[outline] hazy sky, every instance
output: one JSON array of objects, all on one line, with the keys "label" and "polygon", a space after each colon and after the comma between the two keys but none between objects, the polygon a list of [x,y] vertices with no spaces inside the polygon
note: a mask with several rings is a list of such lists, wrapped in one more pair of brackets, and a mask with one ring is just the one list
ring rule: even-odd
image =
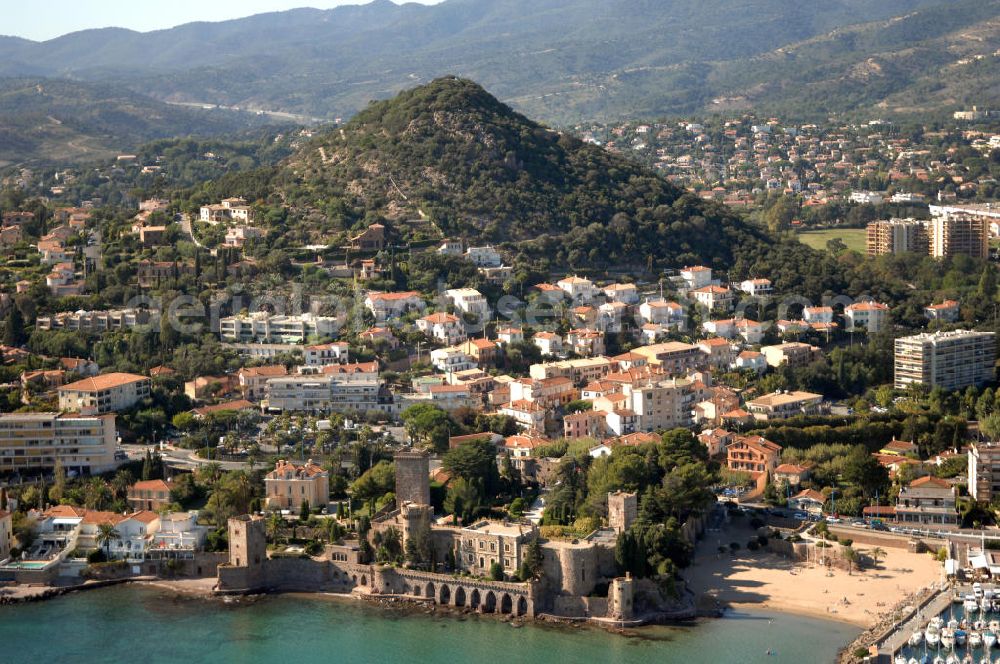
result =
[{"label": "hazy sky", "polygon": [[[284,10],[306,6],[324,9],[345,4],[365,4],[370,0],[43,0],[36,5],[32,2],[3,2],[0,34],[13,35],[39,41],[49,39],[71,32],[89,28],[122,27],[140,31],[147,31],[171,27],[193,21],[218,21],[266,12]],[[425,4],[432,4],[441,0],[416,0]],[[393,0],[399,5],[403,0]]]}]

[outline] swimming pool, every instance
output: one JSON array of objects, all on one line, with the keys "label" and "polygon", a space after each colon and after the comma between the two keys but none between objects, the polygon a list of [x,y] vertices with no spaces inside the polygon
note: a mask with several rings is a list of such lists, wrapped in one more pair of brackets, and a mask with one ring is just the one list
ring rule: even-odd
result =
[{"label": "swimming pool", "polygon": [[3,565],[0,569],[8,569],[37,570],[44,569],[54,561],[17,561]]}]

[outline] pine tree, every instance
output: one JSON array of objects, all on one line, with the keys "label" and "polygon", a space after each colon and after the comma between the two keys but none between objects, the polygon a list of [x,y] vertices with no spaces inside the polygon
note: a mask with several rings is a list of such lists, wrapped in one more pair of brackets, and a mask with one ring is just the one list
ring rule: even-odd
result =
[{"label": "pine tree", "polygon": [[996,294],[997,286],[995,274],[990,266],[986,266],[983,270],[977,289],[977,295],[983,298],[987,301],[992,301]]},{"label": "pine tree", "polygon": [[153,471],[153,463],[151,454],[147,449],[146,455],[143,462],[142,473],[142,480],[145,481],[152,479]]},{"label": "pine tree", "polygon": [[4,344],[10,346],[21,346],[26,340],[26,336],[24,330],[24,320],[20,310],[16,305],[12,305],[8,312],[4,327]]}]

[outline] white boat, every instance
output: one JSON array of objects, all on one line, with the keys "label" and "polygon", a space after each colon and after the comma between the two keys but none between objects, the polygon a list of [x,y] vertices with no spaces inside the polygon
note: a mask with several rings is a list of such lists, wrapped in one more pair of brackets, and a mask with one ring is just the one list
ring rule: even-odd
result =
[{"label": "white boat", "polygon": [[991,630],[989,630],[983,633],[983,644],[986,649],[990,649],[996,645],[997,641],[997,636],[995,632]]},{"label": "white boat", "polygon": [[908,643],[912,646],[916,646],[920,644],[923,640],[923,632],[918,629],[909,637]]},{"label": "white boat", "polygon": [[929,626],[939,630],[944,626],[944,620],[940,616],[936,616],[929,621]]},{"label": "white boat", "polygon": [[970,648],[980,648],[983,642],[982,636],[978,631],[973,631],[968,634],[968,644]]},{"label": "white boat", "polygon": [[953,630],[953,631],[958,629],[960,625],[958,620],[952,617],[947,624],[948,629]]},{"label": "white boat", "polygon": [[995,619],[989,621],[988,626],[989,630],[995,633],[1000,632],[1000,621]]},{"label": "white boat", "polygon": [[953,630],[950,628],[946,628],[941,631],[941,636],[940,640],[942,648],[951,649],[955,646],[955,638]]},{"label": "white boat", "polygon": [[945,664],[945,660],[939,655],[934,658],[933,663],[934,664]]},{"label": "white boat", "polygon": [[945,664],[961,664],[961,661],[959,657],[953,653],[949,654],[945,661]]},{"label": "white boat", "polygon": [[973,583],[973,592],[975,597],[979,598],[983,596],[983,589],[982,584],[978,583]]},{"label": "white boat", "polygon": [[940,635],[938,632],[928,629],[925,635],[927,645],[931,647],[937,647],[940,642]]},{"label": "white boat", "polygon": [[907,664],[907,661],[905,657],[901,655],[899,655],[894,659],[894,664]]},{"label": "white boat", "polygon": [[976,620],[973,624],[973,629],[981,632],[987,628],[986,622],[982,620]]}]

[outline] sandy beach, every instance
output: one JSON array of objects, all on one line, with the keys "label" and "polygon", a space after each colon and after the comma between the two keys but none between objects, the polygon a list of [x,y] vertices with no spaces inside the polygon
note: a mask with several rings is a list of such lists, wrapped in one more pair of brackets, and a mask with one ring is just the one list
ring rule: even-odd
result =
[{"label": "sandy beach", "polygon": [[[721,532],[708,532],[697,548],[695,562],[683,575],[692,591],[706,604],[714,600],[730,606],[752,606],[848,622],[861,627],[868,627],[876,621],[879,614],[887,610],[908,594],[938,582],[942,576],[942,566],[931,555],[910,553],[902,549],[883,547],[888,555],[880,559],[875,569],[855,570],[850,575],[846,570],[832,569],[810,562],[799,562],[766,552],[750,552],[743,548],[734,555],[718,553],[718,546],[734,541],[745,544],[754,533],[743,524],[732,524]],[[854,547],[862,552],[873,547],[860,544]]]}]

